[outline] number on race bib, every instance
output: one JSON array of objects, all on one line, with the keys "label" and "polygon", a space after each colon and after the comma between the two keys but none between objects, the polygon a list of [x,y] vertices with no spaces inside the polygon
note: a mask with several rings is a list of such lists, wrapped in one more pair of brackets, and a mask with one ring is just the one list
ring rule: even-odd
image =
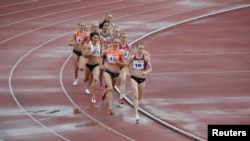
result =
[{"label": "number on race bib", "polygon": [[138,70],[143,70],[144,68],[144,62],[139,62],[141,61],[134,60],[133,63],[133,69]]},{"label": "number on race bib", "polygon": [[124,58],[128,58],[129,52],[125,51],[124,54]]},{"label": "number on race bib", "polygon": [[101,52],[100,49],[98,49],[94,51],[92,55],[93,56],[99,56]]},{"label": "number on race bib", "polygon": [[83,40],[83,38],[81,37],[76,37],[76,43],[81,44]]},{"label": "number on race bib", "polygon": [[109,63],[116,64],[117,63],[116,60],[117,60],[117,56],[112,54],[110,54],[107,56],[107,60]]}]

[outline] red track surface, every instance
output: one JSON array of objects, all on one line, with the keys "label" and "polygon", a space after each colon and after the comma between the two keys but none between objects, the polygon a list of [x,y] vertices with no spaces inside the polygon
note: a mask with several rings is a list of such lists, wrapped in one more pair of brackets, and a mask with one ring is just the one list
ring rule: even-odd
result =
[{"label": "red track surface", "polygon": [[[76,24],[82,19],[88,23],[94,20],[102,20],[106,12],[110,11],[114,12],[114,21],[120,25],[123,31],[128,33],[130,42],[143,35],[167,25],[172,25],[196,17],[208,14],[213,15],[207,17],[174,26],[158,33],[152,35],[143,40],[147,49],[152,53],[153,72],[147,78],[147,86],[142,108],[171,124],[200,138],[207,139],[207,124],[249,124],[250,113],[249,109],[250,91],[250,44],[249,37],[250,33],[249,2],[245,0],[224,0],[202,1],[182,0],[173,2],[169,0],[161,1],[101,1],[95,0],[87,2],[76,0],[57,0],[51,1],[14,0],[0,2],[0,44],[1,49],[0,70],[0,140],[9,141],[37,141],[45,139],[49,141],[70,140],[74,141],[111,140],[128,140],[149,141],[156,140],[187,141],[191,139],[159,124],[145,116],[141,115],[142,119],[138,125],[135,122],[132,108],[128,105],[119,105],[115,95],[114,108],[115,116],[108,116],[106,107],[99,97],[96,104],[91,104],[89,96],[83,94],[84,85],[82,81],[77,87],[71,86],[73,79],[72,61],[68,59],[73,51],[67,44],[72,32],[77,28]],[[238,7],[245,6],[246,8],[220,13],[224,10]],[[127,90],[130,97],[129,84]],[[80,110],[80,113],[75,113],[76,109]],[[214,15],[214,11],[221,14]]]}]

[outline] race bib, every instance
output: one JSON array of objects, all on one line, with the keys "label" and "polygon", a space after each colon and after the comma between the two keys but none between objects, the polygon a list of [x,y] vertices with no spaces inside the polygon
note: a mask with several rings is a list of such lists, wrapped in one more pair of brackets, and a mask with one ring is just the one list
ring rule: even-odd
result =
[{"label": "race bib", "polygon": [[96,49],[98,50],[93,51],[92,56],[99,56],[101,54],[101,50],[100,49]]},{"label": "race bib", "polygon": [[107,61],[108,63],[117,64],[116,59],[117,61],[118,56],[113,54],[109,54],[107,57]]},{"label": "race bib", "polygon": [[126,60],[127,59],[129,55],[129,52],[127,50],[124,50],[123,52],[122,50],[123,56]]},{"label": "race bib", "polygon": [[142,61],[134,60],[133,63],[133,67],[132,65],[133,69],[138,70],[143,70],[144,68],[144,61]]},{"label": "race bib", "polygon": [[78,36],[77,38],[76,36],[76,43],[81,44],[83,40],[83,38]]}]

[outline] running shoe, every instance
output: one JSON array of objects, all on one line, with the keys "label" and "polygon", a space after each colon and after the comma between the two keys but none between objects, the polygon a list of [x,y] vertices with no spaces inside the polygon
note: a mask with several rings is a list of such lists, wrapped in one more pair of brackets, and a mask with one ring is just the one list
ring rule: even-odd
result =
[{"label": "running shoe", "polygon": [[92,101],[91,99],[92,103],[96,103],[96,98],[94,97],[92,97]]},{"label": "running shoe", "polygon": [[75,79],[72,85],[75,86],[78,84],[78,79]]},{"label": "running shoe", "polygon": [[139,115],[136,115],[136,122],[139,122],[140,118]]},{"label": "running shoe", "polygon": [[109,109],[109,115],[113,115],[112,109]]},{"label": "running shoe", "polygon": [[89,95],[91,92],[90,93],[89,89],[85,89],[85,94]]},{"label": "running shoe", "polygon": [[123,98],[121,99],[119,99],[119,103],[122,104],[126,103],[125,102]]}]

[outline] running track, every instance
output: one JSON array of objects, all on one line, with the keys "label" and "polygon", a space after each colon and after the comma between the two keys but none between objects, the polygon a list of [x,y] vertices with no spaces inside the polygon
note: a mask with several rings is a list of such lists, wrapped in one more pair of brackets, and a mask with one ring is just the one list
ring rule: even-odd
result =
[{"label": "running track", "polygon": [[[124,31],[128,33],[130,42],[133,43],[145,34],[149,36],[142,39],[146,47],[152,54],[153,71],[148,77],[146,90],[144,99],[141,104],[142,108],[162,120],[202,140],[207,140],[207,124],[249,124],[250,113],[249,109],[250,77],[250,44],[249,37],[250,33],[249,2],[245,0],[215,0],[209,1],[181,0],[173,2],[169,0],[161,1],[134,1],[110,0],[106,1],[60,0],[50,1],[28,0],[0,1],[0,37],[1,52],[0,67],[1,71],[0,78],[0,140],[9,141],[34,140],[38,141],[45,139],[49,141],[70,140],[74,141],[83,140],[138,140],[157,140],[188,141],[193,139],[159,124],[146,116],[141,115],[142,119],[139,125],[135,123],[132,109],[129,104],[119,105],[115,96],[114,106],[115,116],[108,116],[105,105],[99,98],[96,104],[90,103],[90,97],[83,94],[84,86],[83,81],[76,87],[71,86],[73,75],[71,60],[69,60],[72,49],[66,45],[73,31],[77,28],[76,24],[82,19],[88,24],[94,20],[102,20],[106,11],[112,11],[114,15],[114,22],[118,23]],[[151,35],[150,33],[161,28],[166,29]],[[127,85],[127,97],[130,98],[130,89]]]}]

